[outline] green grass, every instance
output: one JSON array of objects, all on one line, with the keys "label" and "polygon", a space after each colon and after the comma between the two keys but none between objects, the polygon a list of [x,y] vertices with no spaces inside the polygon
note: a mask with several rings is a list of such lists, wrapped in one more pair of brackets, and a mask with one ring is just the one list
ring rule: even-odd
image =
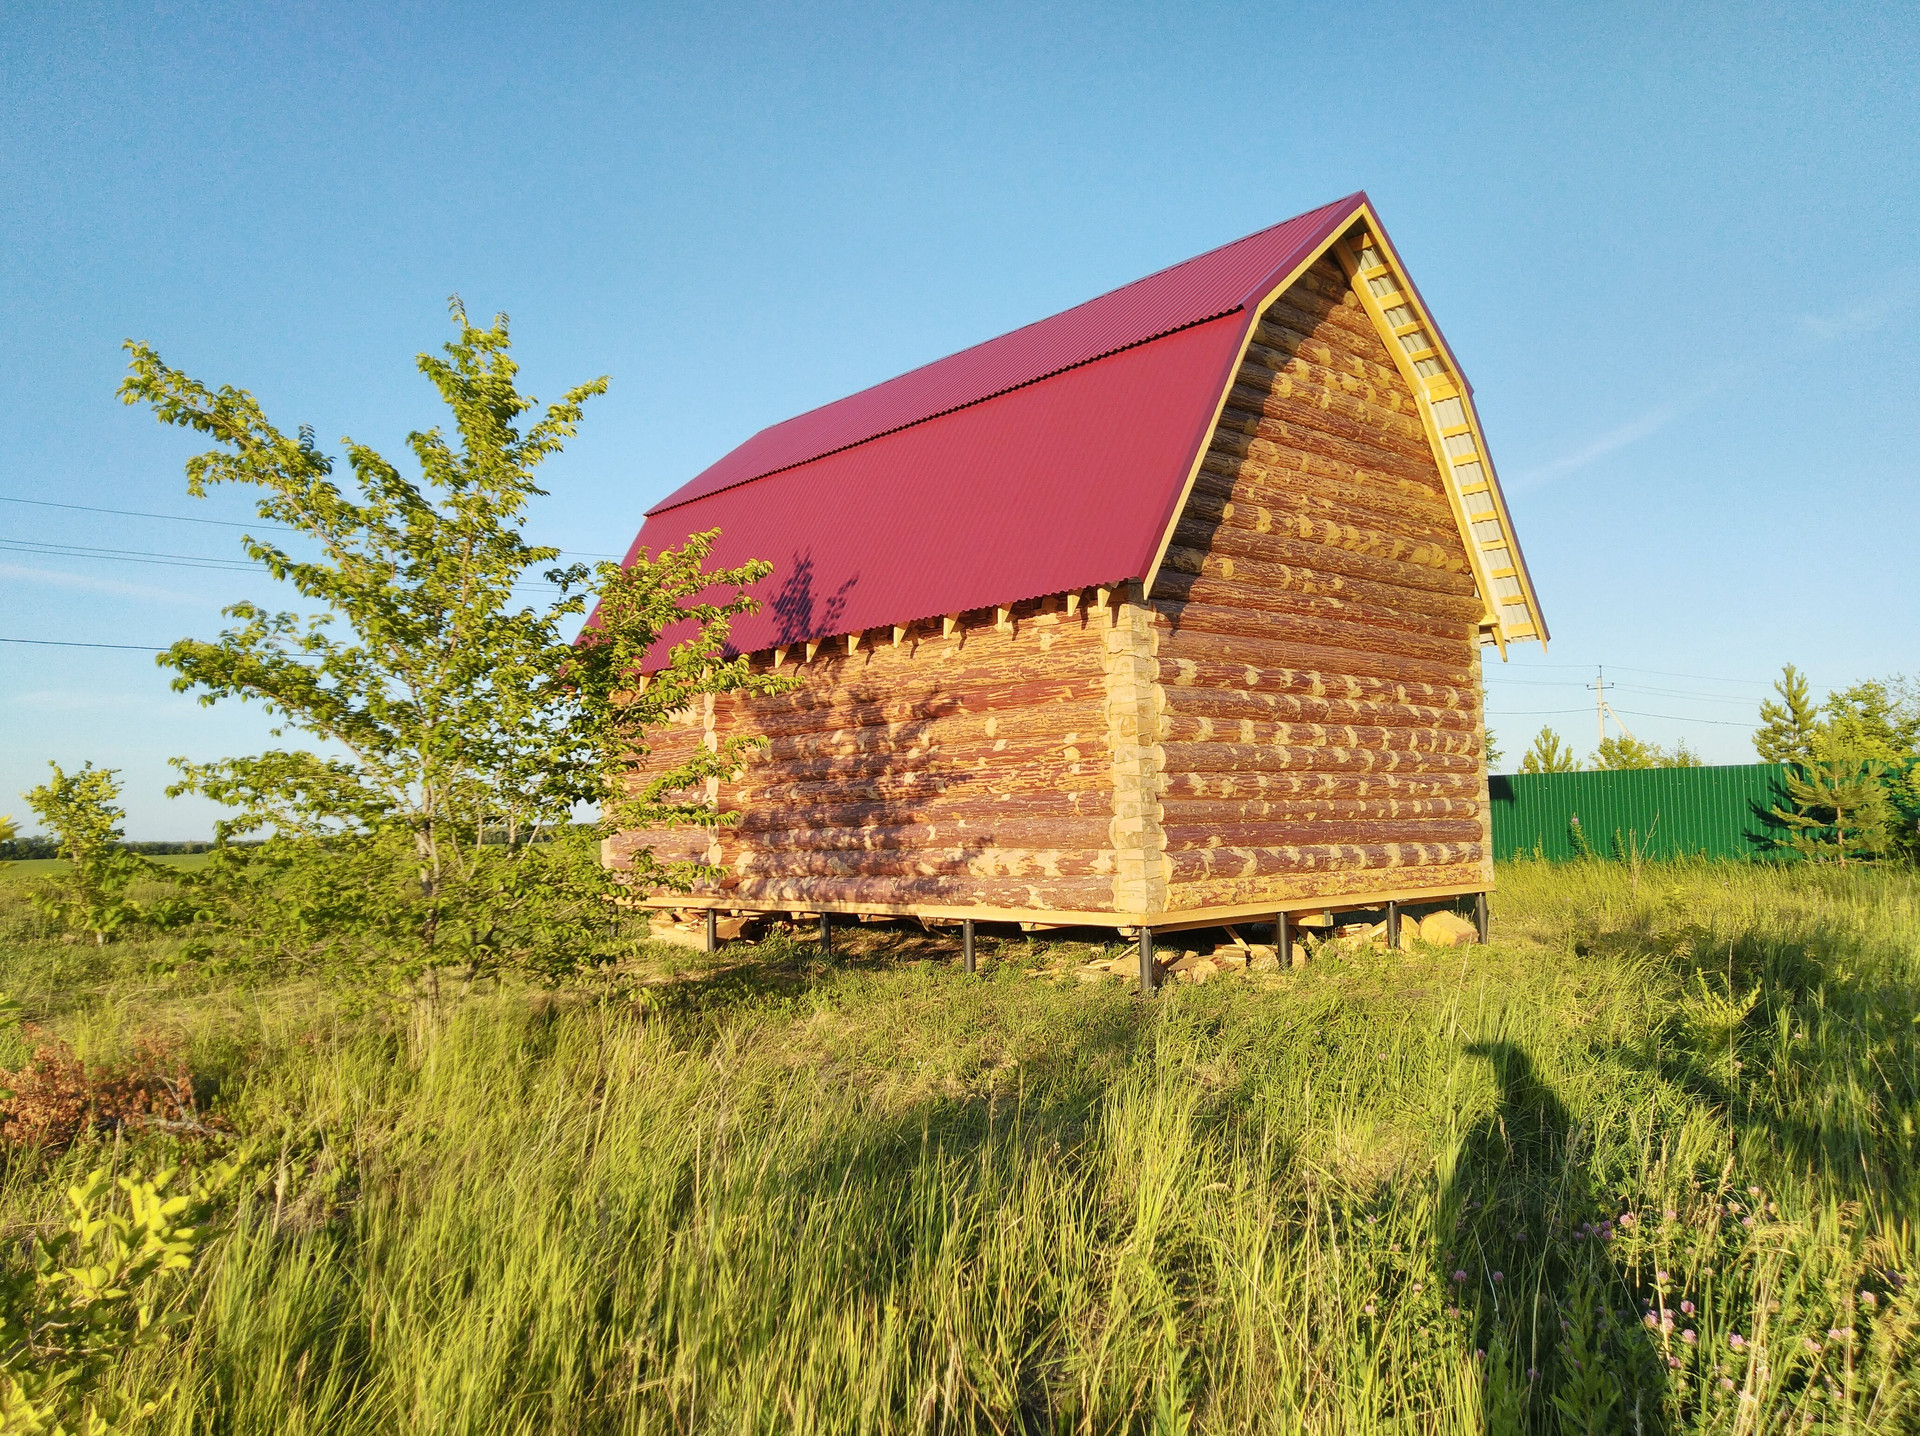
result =
[{"label": "green grass", "polygon": [[[0,866],[0,883],[63,876],[69,869],[69,863],[64,858],[15,859]],[[183,870],[193,870],[205,867],[210,861],[211,853],[149,855],[151,861],[162,866]]]},{"label": "green grass", "polygon": [[[1920,1215],[1920,886],[1910,874],[1739,866],[1518,865],[1501,870],[1491,948],[1323,955],[1305,970],[1176,987],[1154,1002],[1056,974],[1087,953],[1073,942],[986,942],[979,977],[958,972],[954,947],[908,932],[852,934],[832,961],[785,937],[708,959],[647,944],[618,978],[557,992],[483,991],[438,1013],[392,1010],[318,988],[165,972],[166,944],[92,947],[46,940],[16,914],[0,977],[37,1019],[101,1061],[158,1032],[184,1046],[213,1106],[257,1156],[254,1179],[208,1243],[173,1342],[118,1375],[130,1393],[181,1383],[154,1429],[183,1431],[1888,1431],[1917,1429],[1913,1224]],[[53,1216],[61,1184],[93,1164],[211,1156],[154,1137],[8,1156],[0,1190],[13,1231]]]}]

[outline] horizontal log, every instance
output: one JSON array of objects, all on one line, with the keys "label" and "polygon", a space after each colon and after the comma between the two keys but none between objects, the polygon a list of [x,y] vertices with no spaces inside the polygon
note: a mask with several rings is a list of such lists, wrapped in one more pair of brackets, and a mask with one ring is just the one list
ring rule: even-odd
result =
[{"label": "horizontal log", "polygon": [[1218,824],[1222,832],[1237,824],[1274,823],[1284,824],[1373,819],[1469,819],[1478,823],[1482,812],[1480,803],[1468,797],[1397,798],[1393,797],[1312,797],[1264,799],[1200,799],[1167,794],[1160,799],[1160,820],[1164,831]]},{"label": "horizontal log", "polygon": [[[1357,702],[1407,703],[1416,706],[1462,708],[1478,712],[1475,691],[1464,676],[1450,683],[1389,679],[1359,674],[1327,664],[1297,667],[1273,662],[1272,644],[1261,644],[1261,652],[1238,656],[1226,651],[1211,655],[1187,651],[1190,645],[1163,643],[1158,665],[1159,681],[1173,706],[1188,701],[1174,690],[1188,688],[1247,694],[1292,693],[1344,698]],[[1251,658],[1264,658],[1266,662],[1256,665]]]},{"label": "horizontal log", "polygon": [[[1470,629],[1477,622],[1483,607],[1475,595],[1437,592],[1349,577],[1304,565],[1289,564],[1175,544],[1165,554],[1161,574],[1171,577],[1183,574],[1243,583],[1263,590],[1298,593],[1305,596],[1324,597],[1396,614],[1413,614],[1429,620],[1454,621]],[[1156,580],[1155,597],[1167,596]]]},{"label": "horizontal log", "polygon": [[[1164,710],[1167,714],[1204,716],[1221,725],[1233,725],[1242,721],[1372,725],[1386,727],[1424,727],[1456,731],[1474,731],[1480,726],[1474,708],[1391,701],[1392,687],[1387,685],[1388,701],[1315,696],[1311,691],[1248,690],[1244,688],[1196,687],[1169,682],[1163,665]],[[1473,694],[1443,689],[1442,693],[1470,706]],[[1235,675],[1236,682],[1247,672],[1241,668]]]},{"label": "horizontal log", "polygon": [[1360,304],[1329,303],[1302,293],[1297,286],[1270,304],[1263,314],[1269,321],[1309,335],[1314,343],[1327,345],[1335,365],[1348,355],[1376,365],[1392,365],[1392,360],[1370,316]]},{"label": "horizontal log", "polygon": [[1425,868],[1453,868],[1480,861],[1481,851],[1479,842],[1455,843],[1400,842],[1379,844],[1303,844],[1277,847],[1189,850],[1167,854],[1168,884],[1227,879],[1244,879],[1311,871],[1400,871]]},{"label": "horizontal log", "polygon": [[1224,849],[1242,852],[1281,847],[1293,842],[1365,847],[1392,844],[1478,844],[1484,836],[1478,819],[1345,819],[1281,822],[1262,822],[1192,826],[1163,824],[1164,846],[1168,853]]},{"label": "horizontal log", "polygon": [[1001,823],[1054,823],[1069,826],[1088,821],[1103,830],[1112,807],[1110,786],[1068,793],[1051,788],[982,799],[977,785],[884,801],[833,794],[813,804],[741,804],[738,795],[723,788],[721,810],[740,812],[734,831],[748,833],[820,826],[962,822],[996,827]]},{"label": "horizontal log", "polygon": [[1470,588],[1472,580],[1463,548],[1405,540],[1375,531],[1313,518],[1309,515],[1274,512],[1252,505],[1207,521],[1183,515],[1175,527],[1174,541],[1184,546],[1203,548],[1216,553],[1285,561],[1268,540],[1277,539],[1308,546],[1303,562],[1335,572],[1345,571],[1331,555],[1349,553],[1394,565],[1391,570],[1372,573],[1385,581],[1418,588],[1416,574],[1431,573],[1458,575]]},{"label": "horizontal log", "polygon": [[1064,730],[1072,726],[1075,710],[1097,709],[1105,700],[1104,674],[1095,685],[1076,685],[1072,692],[1034,701],[997,701],[997,695],[978,692],[911,695],[862,707],[825,703],[797,711],[782,712],[750,711],[738,715],[736,728],[731,720],[722,732],[809,740],[840,731],[898,731],[910,729],[930,731],[952,725],[970,725],[975,728],[996,717],[1002,724],[1051,723]]},{"label": "horizontal log", "polygon": [[[1364,432],[1358,427],[1321,414],[1297,398],[1238,382],[1230,390],[1212,442],[1238,437],[1257,440],[1264,447],[1241,451],[1284,464],[1286,453],[1299,451],[1334,460],[1362,471],[1381,471],[1432,485],[1442,480],[1430,446],[1418,450],[1409,440]],[[1269,437],[1275,424],[1284,426],[1284,445]]]},{"label": "horizontal log", "polygon": [[1208,565],[1214,572],[1195,575],[1175,571],[1154,586],[1155,601],[1249,613],[1264,622],[1306,623],[1316,631],[1342,630],[1342,641],[1382,648],[1400,647],[1401,636],[1424,643],[1472,645],[1478,640],[1475,620],[1453,616],[1444,617],[1327,596],[1304,593],[1247,580],[1241,561],[1223,557]]},{"label": "horizontal log", "polygon": [[1161,806],[1173,801],[1203,799],[1230,801],[1290,799],[1317,797],[1479,798],[1484,780],[1482,772],[1345,772],[1296,770],[1273,772],[1215,772],[1169,768],[1162,776]]},{"label": "horizontal log", "polygon": [[[1234,388],[1266,393],[1262,411],[1280,417],[1318,413],[1323,432],[1373,443],[1415,459],[1432,454],[1419,418],[1410,411],[1394,411],[1312,377],[1301,378],[1248,356],[1236,371]],[[1283,408],[1274,408],[1276,400]]]},{"label": "horizontal log", "polygon": [[1353,748],[1264,745],[1183,740],[1161,743],[1165,753],[1165,771],[1171,775],[1274,773],[1297,771],[1478,774],[1482,768],[1476,757],[1458,754]]},{"label": "horizontal log", "polygon": [[972,748],[1003,752],[1016,744],[1059,752],[1066,747],[1105,746],[1108,732],[1105,696],[1098,699],[1049,705],[1035,709],[1011,709],[983,715],[970,713],[939,719],[872,725],[842,725],[831,729],[774,735],[761,752],[763,760],[776,761],[861,753],[902,753],[923,750],[962,755]]},{"label": "horizontal log", "polygon": [[1476,650],[1473,639],[1466,634],[1450,638],[1433,637],[1396,628],[1195,602],[1178,602],[1156,598],[1150,606],[1165,618],[1173,636],[1214,635],[1251,642],[1311,644],[1353,656],[1353,672],[1400,676],[1377,666],[1380,662],[1425,663],[1436,671],[1414,675],[1429,681],[1447,681],[1470,675]]},{"label": "horizontal log", "polygon": [[1255,342],[1279,354],[1302,357],[1332,373],[1349,373],[1378,390],[1395,392],[1403,396],[1408,392],[1405,379],[1390,362],[1382,362],[1360,355],[1347,340],[1346,332],[1341,331],[1341,345],[1331,344],[1325,334],[1315,334],[1318,324],[1309,324],[1269,307],[1258,322],[1254,332]]},{"label": "horizontal log", "polygon": [[1240,445],[1228,442],[1209,449],[1195,478],[1193,496],[1205,495],[1219,502],[1284,510],[1299,508],[1409,537],[1449,543],[1458,537],[1458,524],[1446,497],[1402,493],[1386,482],[1348,482],[1317,474],[1291,461],[1301,456],[1286,453],[1278,459],[1246,456],[1230,452]]},{"label": "horizontal log", "polygon": [[977,784],[983,774],[1015,773],[1031,769],[1054,774],[1078,763],[1108,768],[1107,733],[1104,726],[1078,745],[1063,745],[1058,734],[1052,739],[984,740],[908,748],[897,751],[875,750],[800,756],[775,754],[764,748],[747,755],[741,782],[753,784],[843,777],[855,781],[878,774],[918,775],[918,780],[931,784],[944,779]]},{"label": "horizontal log", "polygon": [[1370,751],[1415,754],[1432,752],[1472,758],[1480,756],[1479,734],[1471,729],[1442,729],[1427,725],[1393,726],[1281,722],[1244,720],[1238,723],[1217,722],[1210,717],[1163,711],[1158,720],[1160,742],[1228,742],[1239,746],[1360,749]]},{"label": "horizontal log", "polygon": [[1410,423],[1409,432],[1425,437],[1413,392],[1398,371],[1339,353],[1320,343],[1304,346],[1275,341],[1283,332],[1273,325],[1257,324],[1245,356],[1254,366],[1309,389],[1323,389],[1362,407],[1355,412],[1380,417],[1373,422]]},{"label": "horizontal log", "polygon": [[1282,639],[1249,632],[1236,625],[1233,632],[1220,632],[1208,619],[1211,611],[1193,612],[1198,606],[1189,606],[1179,615],[1180,625],[1173,627],[1173,615],[1167,615],[1168,631],[1160,638],[1159,653],[1163,673],[1169,660],[1192,659],[1198,662],[1233,662],[1257,668],[1303,668],[1327,674],[1331,685],[1334,675],[1387,680],[1397,684],[1425,684],[1440,687],[1466,688],[1471,687],[1475,655],[1464,648],[1457,662],[1360,650],[1308,638]]},{"label": "horizontal log", "polygon": [[1429,889],[1475,890],[1490,886],[1491,872],[1483,862],[1377,871],[1361,866],[1241,878],[1220,878],[1169,883],[1167,901],[1174,910],[1194,910],[1270,901],[1296,910],[1310,908],[1316,899],[1333,904],[1350,895],[1364,896],[1384,890]]},{"label": "horizontal log", "polygon": [[1397,460],[1389,467],[1353,462],[1328,451],[1340,448],[1310,426],[1294,425],[1265,414],[1259,405],[1243,408],[1229,404],[1222,412],[1213,437],[1224,433],[1265,440],[1276,450],[1256,461],[1274,474],[1273,483],[1288,484],[1298,475],[1336,484],[1369,501],[1411,501],[1423,504],[1448,504],[1438,467],[1411,465]]},{"label": "horizontal log", "polygon": [[737,825],[726,830],[724,841],[728,851],[910,851],[952,847],[985,847],[1042,851],[1091,851],[1109,847],[1110,817],[1088,813],[1085,817],[1016,818],[990,814],[967,819],[901,821],[898,814],[883,813],[870,822],[859,824],[796,824],[780,827],[765,825],[749,828]]},{"label": "horizontal log", "polygon": [[721,889],[741,901],[806,910],[819,903],[880,908],[918,904],[929,906],[981,906],[1088,911],[1113,908],[1113,880],[1095,876],[1034,881],[961,875],[900,878],[730,878]]},{"label": "horizontal log", "polygon": [[1050,850],[981,848],[944,846],[901,850],[854,850],[744,849],[724,852],[723,863],[737,879],[790,878],[960,877],[1044,879],[1112,874],[1116,867],[1115,855],[1108,849]]},{"label": "horizontal log", "polygon": [[1465,571],[1468,556],[1456,529],[1437,537],[1409,537],[1348,520],[1360,516],[1349,511],[1348,518],[1329,516],[1326,506],[1297,504],[1290,507],[1270,508],[1260,505],[1235,505],[1230,513],[1217,511],[1202,524],[1184,513],[1175,534],[1185,543],[1189,530],[1202,536],[1196,546],[1209,547],[1204,535],[1225,526],[1263,533],[1277,533],[1303,540],[1392,559],[1415,566],[1457,572]]},{"label": "horizontal log", "polygon": [[1038,766],[988,774],[942,774],[900,773],[887,770],[861,777],[839,774],[824,779],[768,778],[757,774],[730,787],[728,798],[743,805],[783,803],[810,804],[844,801],[894,802],[962,791],[978,795],[983,803],[1010,796],[1043,792],[1111,794],[1113,781],[1110,763],[1086,762],[1079,773]]},{"label": "horizontal log", "polygon": [[1252,526],[1270,532],[1283,518],[1312,520],[1450,552],[1457,549],[1464,561],[1464,545],[1450,512],[1411,513],[1404,507],[1389,511],[1385,506],[1365,507],[1352,504],[1318,489],[1318,485],[1302,481],[1290,490],[1263,489],[1259,499],[1238,490],[1254,487],[1237,485],[1235,494],[1224,498],[1215,489],[1196,487],[1182,513],[1182,521],[1202,520],[1214,523],[1229,521],[1237,511],[1266,516],[1265,520]]},{"label": "horizontal log", "polygon": [[1407,588],[1471,596],[1476,592],[1473,576],[1468,571],[1433,568],[1378,557],[1327,544],[1298,539],[1284,532],[1260,533],[1255,527],[1243,526],[1237,513],[1232,521],[1216,525],[1182,523],[1176,527],[1174,542],[1180,546],[1202,548],[1219,555],[1278,563]]}]

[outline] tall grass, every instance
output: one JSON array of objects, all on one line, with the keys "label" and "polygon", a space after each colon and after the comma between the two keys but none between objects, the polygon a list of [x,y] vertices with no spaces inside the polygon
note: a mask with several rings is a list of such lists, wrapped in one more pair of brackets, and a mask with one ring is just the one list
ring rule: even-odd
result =
[{"label": "tall grass", "polygon": [[[92,951],[16,936],[0,978],[83,1051],[105,1055],[156,1029],[184,1043],[259,1174],[206,1250],[177,1340],[119,1378],[136,1394],[181,1382],[158,1425],[183,1431],[1884,1431],[1916,1426],[1914,1261],[1920,893],[1908,875],[1692,865],[1517,865],[1502,871],[1490,949],[1326,956],[1304,971],[1175,988],[1155,1003],[1045,973],[1077,950],[1008,942],[973,979],[921,940],[876,936],[834,964],[784,940],[654,983],[688,957],[650,947],[621,984],[559,992],[489,991],[435,1014],[357,1007],[323,991],[154,975],[136,947]],[[15,1224],[41,1219],[97,1148],[10,1154],[1,1191]]]}]

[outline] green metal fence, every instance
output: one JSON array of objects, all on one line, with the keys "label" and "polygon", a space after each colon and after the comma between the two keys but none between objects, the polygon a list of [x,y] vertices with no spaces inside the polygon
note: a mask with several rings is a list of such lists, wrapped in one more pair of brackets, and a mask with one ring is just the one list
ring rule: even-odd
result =
[{"label": "green metal fence", "polygon": [[1636,850],[1646,857],[1778,858],[1779,825],[1768,816],[1772,808],[1788,808],[1780,764],[1747,765],[1555,774],[1496,775],[1489,778],[1495,859],[1535,856],[1557,861],[1582,856],[1575,824],[1592,851],[1603,857]]}]

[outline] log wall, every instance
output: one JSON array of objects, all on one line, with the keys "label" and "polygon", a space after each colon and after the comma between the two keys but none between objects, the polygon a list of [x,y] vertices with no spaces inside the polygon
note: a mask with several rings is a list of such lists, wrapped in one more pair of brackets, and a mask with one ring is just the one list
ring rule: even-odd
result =
[{"label": "log wall", "polygon": [[1477,889],[1491,886],[1480,694],[1478,624],[1484,608],[1412,394],[1336,263],[1323,259],[1262,315],[1145,607],[1158,689],[1159,804],[1167,910],[1176,911],[1440,888]]},{"label": "log wall", "polygon": [[[1142,874],[1139,826],[1117,832],[1112,702],[1116,607],[1085,603],[1070,615],[1059,597],[1014,606],[1003,619],[993,610],[963,615],[949,634],[940,619],[916,624],[897,645],[888,630],[867,634],[850,654],[844,637],[826,641],[809,661],[799,646],[786,655],[783,671],[799,673],[802,686],[777,698],[718,699],[711,724],[716,735],[752,734],[767,740],[736,780],[716,785],[715,809],[736,819],[713,829],[624,834],[609,849],[616,862],[642,844],[665,856],[699,850],[726,874],[717,885],[692,894],[754,909],[1110,914],[1122,872]],[[700,736],[700,715],[687,714],[658,745],[645,770],[656,773]],[[1121,697],[1139,703],[1128,672],[1118,681]],[[1131,763],[1136,743],[1123,742],[1119,762]]]}]

